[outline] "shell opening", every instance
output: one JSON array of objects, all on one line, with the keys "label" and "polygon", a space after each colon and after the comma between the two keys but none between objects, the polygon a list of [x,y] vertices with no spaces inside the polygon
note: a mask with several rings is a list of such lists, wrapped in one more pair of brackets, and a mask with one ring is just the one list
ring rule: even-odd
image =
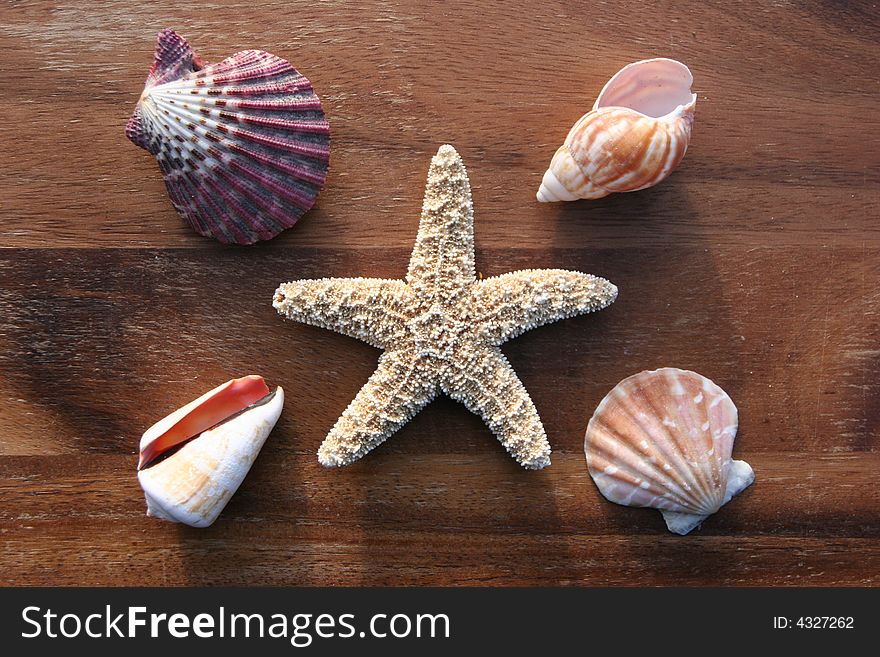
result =
[{"label": "shell opening", "polygon": [[273,400],[277,393],[277,389],[264,397],[214,424],[203,431],[184,440],[170,447],[166,450],[153,456],[151,460],[145,461],[139,465],[138,470],[143,471],[148,469],[160,463],[173,455],[186,445],[211,430],[219,427],[249,411],[256,408],[267,404]]},{"label": "shell opening", "polygon": [[677,108],[695,103],[696,95],[691,92],[693,77],[687,66],[675,60],[658,58],[633,63],[620,70],[605,86],[596,101],[594,109],[606,107],[624,107],[653,118],[660,118],[674,112]]},{"label": "shell opening", "polygon": [[164,418],[148,429],[142,436],[138,469],[143,469],[158,462],[159,458],[166,457],[185,443],[204,432],[237,416],[248,409],[269,401],[275,393],[270,392],[263,378],[255,374],[226,382]]}]

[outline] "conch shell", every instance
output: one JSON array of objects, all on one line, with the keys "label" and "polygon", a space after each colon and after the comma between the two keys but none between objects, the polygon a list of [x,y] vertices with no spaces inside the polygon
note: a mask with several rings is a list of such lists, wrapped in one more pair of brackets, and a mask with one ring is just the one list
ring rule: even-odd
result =
[{"label": "conch shell", "polygon": [[677,166],[685,154],[691,137],[696,97],[690,90],[694,78],[685,64],[670,59],[656,58],[632,63],[622,69],[604,86],[591,111],[579,119],[571,129],[563,144],[554,155],[537,194],[537,201],[546,202],[601,198],[613,192],[637,191],[655,185],[667,177]]},{"label": "conch shell", "polygon": [[727,394],[709,379],[693,372],[670,368],[663,369],[642,372],[623,380],[602,400],[589,423],[585,439],[585,454],[590,473],[603,496],[614,503],[637,507],[650,507],[660,510],[670,531],[682,535],[687,534],[754,481],[754,473],[748,463],[730,459],[738,423],[737,409]]},{"label": "conch shell", "polygon": [[212,390],[156,423],[145,432],[141,441],[138,480],[145,493],[149,516],[186,524],[195,527],[207,527],[214,522],[244,479],[280,415],[285,395],[280,387],[271,393],[261,376],[248,376],[230,381]]}]

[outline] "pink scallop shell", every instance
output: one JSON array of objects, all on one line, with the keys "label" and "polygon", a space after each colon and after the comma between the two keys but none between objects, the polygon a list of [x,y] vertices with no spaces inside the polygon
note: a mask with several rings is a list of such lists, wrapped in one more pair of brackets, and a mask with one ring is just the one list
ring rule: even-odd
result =
[{"label": "pink scallop shell", "polygon": [[585,454],[590,474],[603,496],[618,504],[637,507],[651,507],[661,511],[670,531],[686,535],[754,481],[754,472],[747,462],[732,459],[731,455],[738,426],[738,411],[729,396],[711,380],[694,372],[672,368],[662,369],[642,372],[624,379],[602,400],[591,419],[585,437]]},{"label": "pink scallop shell", "polygon": [[159,33],[154,62],[149,73],[144,91],[125,129],[128,138],[154,155],[159,163],[172,203],[180,214],[199,234],[227,243],[248,244],[272,238],[293,225],[311,207],[324,184],[329,164],[330,144],[329,126],[319,99],[308,80],[284,59],[260,50],[244,50],[216,64],[203,65],[184,38],[168,28]]}]

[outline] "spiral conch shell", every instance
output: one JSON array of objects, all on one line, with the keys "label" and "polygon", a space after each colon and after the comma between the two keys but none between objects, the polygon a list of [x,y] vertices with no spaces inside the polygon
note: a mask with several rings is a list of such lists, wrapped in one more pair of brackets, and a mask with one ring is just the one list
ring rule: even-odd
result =
[{"label": "spiral conch shell", "polygon": [[585,453],[590,473],[603,496],[614,503],[637,507],[650,507],[660,510],[670,531],[679,534],[687,534],[754,481],[754,472],[747,462],[730,459],[738,423],[737,409],[727,394],[709,379],[693,372],[670,368],[638,373],[620,382],[600,403],[589,423],[585,439]]},{"label": "spiral conch shell", "polygon": [[230,381],[212,390],[158,422],[145,432],[142,439],[138,478],[145,495],[148,507],[147,515],[196,527],[207,527],[213,523],[241,484],[278,419],[283,406],[284,394],[280,387],[271,393],[261,376],[249,376]]},{"label": "spiral conch shell", "polygon": [[693,79],[689,69],[683,64],[672,59],[656,58],[633,63],[623,68],[604,86],[591,111],[579,119],[571,129],[563,144],[554,155],[537,194],[539,202],[569,201],[580,199],[597,199],[614,192],[636,191],[655,185],[667,177],[677,166],[686,152],[691,137],[696,97],[690,90]]}]

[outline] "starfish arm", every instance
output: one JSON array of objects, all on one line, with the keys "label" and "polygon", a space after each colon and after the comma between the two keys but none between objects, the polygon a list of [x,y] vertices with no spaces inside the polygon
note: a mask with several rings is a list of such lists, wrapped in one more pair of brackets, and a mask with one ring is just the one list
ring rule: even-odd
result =
[{"label": "starfish arm", "polygon": [[382,349],[404,330],[406,320],[405,312],[411,302],[411,292],[403,281],[395,280],[358,278],[324,278],[326,279],[296,281],[282,284],[275,292],[273,304],[277,311],[289,319],[329,329],[361,340]]},{"label": "starfish arm", "polygon": [[510,454],[526,469],[540,469],[550,464],[550,446],[538,413],[528,393],[504,355],[496,347],[476,349],[468,360],[467,367],[456,368],[454,375],[442,385],[444,391],[451,397],[463,403],[468,409],[482,418]]},{"label": "starfish arm", "polygon": [[603,278],[577,272],[562,270],[541,269],[537,270],[522,270],[482,280],[472,286],[469,299],[469,314],[476,323],[480,325],[483,337],[491,344],[496,346],[533,328],[565,318],[602,309],[612,303],[617,298],[617,287]]},{"label": "starfish arm", "polygon": [[459,155],[452,146],[444,145],[433,158],[430,166],[417,238],[410,262],[406,280],[420,295],[437,301],[454,299],[466,285],[475,279],[473,228],[473,211],[470,187],[465,167]]},{"label": "starfish arm", "polygon": [[319,448],[318,457],[320,464],[329,467],[348,465],[360,458],[383,442],[405,424],[437,395],[438,387],[425,374],[412,365],[410,359],[400,357],[401,353],[390,351],[382,354],[377,369],[339,418]]}]

